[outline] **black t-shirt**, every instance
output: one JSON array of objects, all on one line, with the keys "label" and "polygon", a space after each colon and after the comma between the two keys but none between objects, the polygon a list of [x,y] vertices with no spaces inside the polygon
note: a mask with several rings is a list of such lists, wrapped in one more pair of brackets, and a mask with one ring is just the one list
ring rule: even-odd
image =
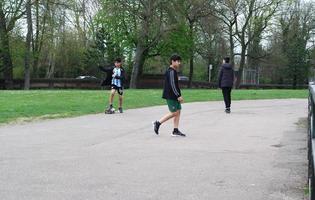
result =
[{"label": "black t-shirt", "polygon": [[177,100],[177,98],[181,96],[181,93],[178,82],[178,78],[177,71],[171,67],[169,67],[165,73],[165,78],[163,94],[162,98],[166,99],[170,99]]}]

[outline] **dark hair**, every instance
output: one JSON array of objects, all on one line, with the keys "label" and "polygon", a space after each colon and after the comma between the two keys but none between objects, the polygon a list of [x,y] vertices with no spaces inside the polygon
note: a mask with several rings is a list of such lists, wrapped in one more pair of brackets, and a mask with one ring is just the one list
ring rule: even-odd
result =
[{"label": "dark hair", "polygon": [[175,54],[171,56],[170,60],[170,64],[172,64],[172,61],[181,61],[181,57],[179,55]]},{"label": "dark hair", "polygon": [[113,61],[120,63],[122,62],[122,59],[121,58],[117,58]]},{"label": "dark hair", "polygon": [[230,62],[230,58],[229,57],[225,57],[224,59],[225,63],[229,63]]}]

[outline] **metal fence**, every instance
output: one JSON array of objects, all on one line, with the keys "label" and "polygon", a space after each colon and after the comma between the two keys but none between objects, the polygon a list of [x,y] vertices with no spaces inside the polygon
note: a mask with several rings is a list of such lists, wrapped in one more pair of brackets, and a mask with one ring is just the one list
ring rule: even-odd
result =
[{"label": "metal fence", "polygon": [[315,187],[314,166],[315,144],[315,134],[314,130],[315,114],[315,82],[311,81],[309,83],[309,89],[308,108],[308,159],[309,163],[308,168],[309,188],[310,200],[315,200]]}]

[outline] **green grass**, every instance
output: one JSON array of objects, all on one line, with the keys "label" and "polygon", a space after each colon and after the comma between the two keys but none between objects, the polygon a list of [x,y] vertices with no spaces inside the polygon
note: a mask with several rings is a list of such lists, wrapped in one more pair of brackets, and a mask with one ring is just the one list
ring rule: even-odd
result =
[{"label": "green grass", "polygon": [[[28,91],[0,91],[0,123],[16,122],[21,121],[30,121],[35,119],[56,118],[82,115],[87,114],[98,113],[102,113],[106,104],[107,107],[109,91],[95,90],[32,90]],[[308,90],[232,90],[232,100],[259,99],[272,99],[295,98],[307,98],[308,94]],[[125,94],[124,109],[136,108],[159,105],[164,105],[165,101],[161,97],[162,90],[151,90],[125,90]],[[211,90],[201,89],[195,90],[185,89],[181,91],[186,102],[209,101],[222,100],[222,95],[220,90]],[[115,107],[117,104],[117,97],[115,97]]]},{"label": "green grass", "polygon": [[307,198],[310,194],[309,187],[307,186],[305,186],[304,189],[304,194]]}]

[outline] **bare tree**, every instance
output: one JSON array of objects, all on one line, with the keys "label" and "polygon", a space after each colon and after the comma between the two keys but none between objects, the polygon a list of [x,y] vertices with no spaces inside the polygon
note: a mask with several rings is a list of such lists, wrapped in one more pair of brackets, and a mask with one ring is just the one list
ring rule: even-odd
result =
[{"label": "bare tree", "polygon": [[165,25],[168,23],[166,15],[166,4],[169,8],[173,3],[165,0],[118,0],[110,1],[102,0],[101,3],[103,6],[102,14],[105,15],[103,19],[106,25],[108,30],[115,34],[111,34],[112,40],[118,44],[124,42],[128,45],[130,49],[134,50],[134,57],[130,81],[130,88],[136,88],[139,74],[141,74],[145,61],[147,58],[151,49],[157,45],[163,35],[173,28]]},{"label": "bare tree", "polygon": [[[163,11],[160,11],[160,15],[156,15],[155,11],[161,9],[161,5],[164,1],[147,0],[149,1],[139,1],[141,7],[141,11],[137,13],[140,20],[140,24],[139,29],[137,34],[138,36],[135,41],[136,48],[133,68],[132,69],[130,84],[130,88],[137,88],[137,83],[139,72],[142,71],[143,65],[147,56],[148,56],[150,48],[154,47],[158,42],[162,36],[162,35],[165,30],[163,26]],[[158,23],[154,26],[150,25],[153,23]]]},{"label": "bare tree", "polygon": [[35,34],[32,35],[32,42],[33,62],[32,66],[33,68],[33,76],[35,77],[39,77],[38,71],[39,69],[41,53],[42,53],[42,48],[44,44],[45,40],[45,36],[48,28],[47,25],[49,14],[49,10],[46,8],[49,8],[48,3],[49,5],[49,1],[45,0],[35,0],[34,3],[34,9],[35,23],[33,22],[35,29]]},{"label": "bare tree", "polygon": [[236,34],[235,27],[237,18],[240,12],[239,13],[240,5],[239,7],[240,1],[241,0],[223,0],[221,1],[217,1],[214,7],[214,11],[216,11],[212,13],[212,15],[218,18],[223,24],[222,28],[224,32],[228,35],[229,47],[229,54],[231,61],[232,65],[234,65],[235,47],[235,38]]},{"label": "bare tree", "polygon": [[[236,85],[237,89],[240,85],[243,71],[245,65],[246,57],[246,53],[248,49],[248,45],[251,43],[254,38],[259,37],[261,33],[265,30],[273,16],[276,12],[282,0],[266,0],[262,1],[254,0],[241,0],[239,4],[240,7],[239,10],[235,10],[233,12],[236,19],[235,23],[237,39],[240,44],[241,48],[240,59],[240,64],[239,69],[237,74]],[[248,29],[251,19],[255,16],[257,20],[261,20],[262,25],[254,32],[248,32]],[[242,11],[239,15],[238,11]]]},{"label": "bare tree", "polygon": [[182,1],[176,3],[178,11],[182,14],[186,21],[188,25],[189,29],[189,36],[193,44],[190,49],[190,53],[189,64],[190,68],[189,69],[189,83],[188,87],[191,87],[192,83],[194,68],[194,56],[196,52],[195,44],[194,43],[197,23],[200,22],[201,18],[203,18],[210,15],[211,11],[210,6],[209,6],[211,2],[203,0],[183,0],[185,1],[180,0]]},{"label": "bare tree", "polygon": [[[225,37],[225,29],[221,24],[222,22],[215,17],[211,15],[200,20],[200,29],[197,34],[198,34],[198,41],[196,45],[196,50],[198,54],[202,56],[203,59],[207,62],[207,66],[208,70],[210,69],[208,67],[211,63],[213,68],[212,70],[211,77],[209,78],[213,79],[216,77],[217,73],[217,67],[219,66],[219,62],[221,62],[222,55],[226,54],[227,48],[227,44],[228,42]],[[207,72],[210,73],[209,71]]]},{"label": "bare tree", "polygon": [[3,65],[1,69],[0,67],[0,72],[3,72],[5,81],[6,88],[10,89],[11,88],[13,87],[13,67],[12,60],[10,52],[10,46],[9,39],[10,31],[12,31],[15,26],[16,21],[21,18],[24,14],[25,13],[24,6],[24,0],[0,0],[0,57],[3,61]]},{"label": "bare tree", "polygon": [[291,82],[293,87],[296,87],[298,83],[302,83],[306,80],[309,71],[308,54],[308,42],[310,41],[312,33],[314,33],[315,29],[315,16],[313,11],[315,4],[311,2],[303,3],[299,0],[297,0],[285,6],[288,6],[287,12],[282,12],[281,15],[280,22],[282,41],[282,51],[285,56],[287,60],[286,73],[287,77]]},{"label": "bare tree", "polygon": [[31,55],[31,44],[33,32],[32,13],[32,9],[31,0],[27,0],[26,5],[27,24],[27,28],[26,45],[25,59],[24,76],[24,89],[27,90],[30,88],[30,73]]}]

